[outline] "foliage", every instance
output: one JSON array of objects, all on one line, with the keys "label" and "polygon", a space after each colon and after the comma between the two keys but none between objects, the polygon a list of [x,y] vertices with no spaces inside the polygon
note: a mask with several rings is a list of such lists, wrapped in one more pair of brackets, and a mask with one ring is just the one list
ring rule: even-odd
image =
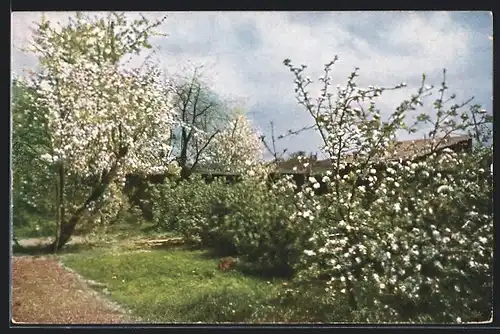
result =
[{"label": "foliage", "polygon": [[175,231],[184,237],[186,241],[194,244],[206,246],[207,239],[207,235],[209,231],[208,220],[210,219],[212,202],[225,194],[226,190],[222,181],[217,180],[210,184],[206,184],[204,180],[198,175],[194,174],[189,179],[179,180],[173,180],[166,178],[164,183],[159,185],[151,185],[150,190],[154,205],[153,210],[155,223],[161,228],[171,231]]},{"label": "foliage", "polygon": [[152,188],[155,207],[155,219],[158,224],[168,230],[180,233],[188,241],[203,247],[209,247],[221,255],[240,255],[246,265],[246,270],[274,275],[291,276],[299,258],[308,229],[290,224],[289,214],[295,209],[293,201],[295,186],[286,180],[279,181],[270,187],[267,181],[268,168],[261,166],[250,169],[240,182],[230,185],[220,179],[207,183],[198,175],[194,175],[188,180],[177,182],[167,180],[164,184]]},{"label": "foliage", "polygon": [[30,95],[35,93],[21,81],[14,78],[12,85],[12,175],[13,221],[14,233],[28,236],[53,235],[53,223],[55,207],[48,194],[54,193],[53,181],[55,177],[55,172],[48,163],[40,158],[42,152],[48,147],[49,143],[45,120],[45,110],[34,111],[30,106]]},{"label": "foliage", "polygon": [[246,174],[242,181],[232,187],[232,194],[226,201],[227,214],[221,218],[219,228],[232,233],[235,248],[248,265],[248,269],[268,275],[291,276],[303,248],[302,242],[307,238],[308,229],[303,226],[291,224],[289,217],[291,212],[296,210],[294,202],[294,191],[296,187],[294,183],[289,182],[289,178],[282,179],[270,185],[267,179],[269,168],[253,168]]}]

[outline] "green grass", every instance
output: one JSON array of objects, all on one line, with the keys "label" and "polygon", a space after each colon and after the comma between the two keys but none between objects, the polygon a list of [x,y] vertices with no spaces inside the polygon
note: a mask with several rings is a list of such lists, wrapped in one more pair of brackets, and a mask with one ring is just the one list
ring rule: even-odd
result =
[{"label": "green grass", "polygon": [[[115,224],[96,228],[90,235],[92,241],[82,244],[69,244],[58,254],[63,262],[86,278],[99,282],[94,288],[109,292],[109,298],[129,309],[145,322],[170,323],[218,323],[222,322],[237,323],[308,322],[328,321],[328,315],[333,313],[318,306],[317,296],[312,293],[291,295],[285,291],[292,283],[284,280],[257,276],[235,270],[223,273],[216,268],[220,259],[208,251],[192,250],[171,245],[158,245],[146,252],[137,251],[146,246],[134,244],[137,239],[160,239],[177,236],[158,229],[151,222],[146,222],[131,215],[128,220]],[[43,250],[38,246],[20,247],[13,245],[14,254],[43,255]]]},{"label": "green grass", "polygon": [[264,322],[285,321],[285,311],[277,309],[273,302],[282,288],[283,281],[247,276],[237,271],[222,272],[217,269],[218,259],[211,258],[206,252],[186,249],[154,250],[147,252],[126,252],[99,249],[75,254],[63,254],[62,259],[65,264],[87,278],[102,283],[110,293],[110,298],[130,309],[135,315],[148,322],[181,322],[190,323],[199,321],[208,323],[221,322]]}]

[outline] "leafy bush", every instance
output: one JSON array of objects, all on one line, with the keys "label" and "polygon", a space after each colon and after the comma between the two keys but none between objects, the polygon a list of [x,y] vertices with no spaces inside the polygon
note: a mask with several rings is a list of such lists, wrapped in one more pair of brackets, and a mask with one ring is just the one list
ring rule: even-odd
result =
[{"label": "leafy bush", "polygon": [[[246,175],[240,183],[229,185],[218,179],[207,185],[198,175],[180,182],[167,181],[153,189],[155,208],[154,216],[156,222],[167,230],[179,232],[187,241],[203,247],[211,248],[220,255],[239,255],[243,260],[245,270],[254,271],[271,275],[291,276],[304,248],[304,241],[312,235],[312,227],[290,224],[290,212],[295,211],[294,198],[294,184],[285,179],[276,182],[270,190],[265,178]],[[256,171],[262,175],[267,175],[264,170]]]},{"label": "leafy bush", "polygon": [[[221,180],[216,180],[209,185],[198,175],[192,175],[189,179],[183,180],[173,180],[166,178],[164,184],[150,186],[153,200],[153,215],[155,223],[160,227],[170,231],[174,231],[183,236],[186,241],[201,246],[206,247],[211,246],[216,248],[220,248],[216,241],[216,237],[224,234],[217,227],[218,220],[213,218],[213,213],[217,211],[221,203],[223,203],[229,189]],[[220,240],[221,245],[224,240]],[[213,234],[218,231],[217,235]]]},{"label": "leafy bush", "polygon": [[246,263],[252,264],[248,269],[256,270],[270,275],[291,276],[303,249],[303,241],[312,229],[308,226],[292,225],[290,219],[290,212],[295,211],[294,196],[295,185],[287,179],[280,180],[270,189],[263,178],[245,177],[241,183],[233,186],[232,195],[228,200],[229,213],[225,218],[225,225],[233,231],[235,247]]}]

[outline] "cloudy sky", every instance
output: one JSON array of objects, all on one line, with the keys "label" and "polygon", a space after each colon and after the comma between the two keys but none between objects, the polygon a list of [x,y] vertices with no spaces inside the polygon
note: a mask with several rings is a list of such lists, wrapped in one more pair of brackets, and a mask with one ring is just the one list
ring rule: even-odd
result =
[{"label": "cloudy sky", "polygon": [[[492,112],[493,21],[490,12],[380,12],[171,12],[165,13],[149,12],[145,15],[152,18],[169,17],[160,28],[168,37],[155,37],[152,44],[157,48],[156,56],[169,75],[185,73],[194,66],[203,65],[202,76],[221,97],[237,102],[244,107],[256,128],[264,134],[269,134],[269,122],[275,122],[277,134],[312,124],[311,116],[295,101],[293,77],[282,61],[288,57],[295,65],[308,64],[307,73],[314,81],[321,74],[324,65],[336,55],[340,58],[333,69],[333,84],[343,84],[351,71],[356,67],[360,68],[359,86],[378,85],[387,87],[406,81],[408,89],[385,93],[376,105],[385,114],[391,113],[400,102],[418,89],[422,73],[426,73],[429,84],[439,85],[443,68],[447,69],[448,85],[461,101],[473,96],[475,102]],[[14,12],[12,16],[12,71],[19,74],[23,68],[35,68],[36,58],[19,50],[30,41],[32,22],[40,20],[41,12]],[[278,142],[280,148],[286,147],[291,151],[303,150],[317,152],[321,138],[314,132],[309,131]],[[64,23],[72,12],[51,12],[46,14],[50,21]],[[319,92],[312,90],[314,97]]]}]

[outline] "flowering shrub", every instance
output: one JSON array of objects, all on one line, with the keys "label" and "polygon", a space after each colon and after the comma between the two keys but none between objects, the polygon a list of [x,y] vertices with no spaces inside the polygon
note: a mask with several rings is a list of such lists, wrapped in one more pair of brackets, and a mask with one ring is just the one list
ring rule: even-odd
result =
[{"label": "flowering shrub", "polygon": [[[375,312],[378,319],[408,321],[430,317],[435,321],[477,320],[488,316],[491,306],[492,214],[491,185],[478,162],[491,154],[491,148],[484,148],[480,142],[488,140],[488,124],[492,119],[476,105],[459,115],[459,111],[466,103],[453,105],[445,111],[444,106],[454,95],[445,101],[444,95],[447,88],[444,80],[434,104],[435,115],[419,114],[413,126],[406,123],[412,111],[423,104],[422,99],[431,94],[433,87],[424,85],[425,75],[416,94],[399,105],[385,122],[372,101],[388,89],[371,87],[367,89],[358,88],[355,82],[357,70],[352,73],[345,88],[337,87],[337,98],[329,90],[331,79],[328,72],[336,59],[325,67],[325,75],[319,80],[324,84],[319,97],[314,103],[306,89],[311,79],[301,77],[305,66],[298,68],[292,66],[288,59],[285,63],[295,75],[299,101],[312,116],[324,141],[324,150],[332,161],[331,169],[322,181],[326,183],[331,191],[317,199],[312,190],[320,185],[311,177],[297,197],[298,212],[292,215],[296,225],[316,223],[310,246],[304,252],[300,279],[323,279],[326,296],[332,300],[345,297],[352,311],[372,319]],[[416,153],[405,159],[389,161],[389,156],[396,147],[396,132],[406,129],[413,134],[421,124],[431,124],[429,144],[422,148],[427,157],[418,161]],[[473,152],[457,153],[439,148],[454,133],[467,132],[476,135],[477,149]],[[400,89],[406,85],[401,84],[390,89]]]}]

